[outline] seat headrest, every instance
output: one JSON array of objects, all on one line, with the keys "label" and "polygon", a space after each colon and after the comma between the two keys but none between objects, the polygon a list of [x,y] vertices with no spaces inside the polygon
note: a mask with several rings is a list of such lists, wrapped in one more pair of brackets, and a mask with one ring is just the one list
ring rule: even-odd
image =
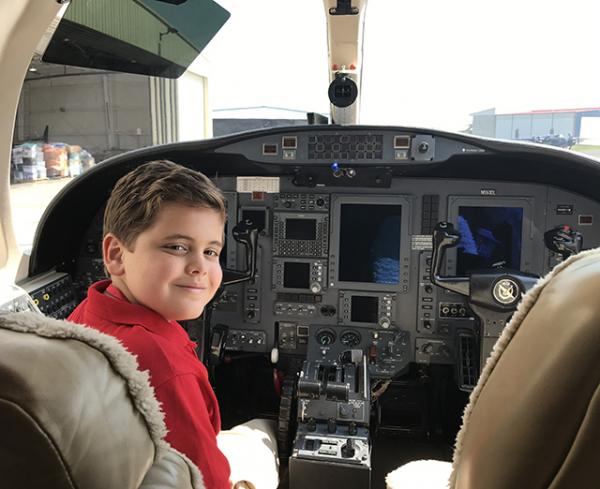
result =
[{"label": "seat headrest", "polygon": [[[80,487],[94,489],[143,487],[143,481],[155,463],[173,451],[163,439],[166,433],[163,417],[146,372],[140,372],[135,357],[126,351],[117,340],[90,328],[32,313],[0,315],[0,422],[3,432],[0,438],[0,474],[7,487],[47,488]],[[188,472],[196,487],[203,487],[200,472],[189,462]]]}]

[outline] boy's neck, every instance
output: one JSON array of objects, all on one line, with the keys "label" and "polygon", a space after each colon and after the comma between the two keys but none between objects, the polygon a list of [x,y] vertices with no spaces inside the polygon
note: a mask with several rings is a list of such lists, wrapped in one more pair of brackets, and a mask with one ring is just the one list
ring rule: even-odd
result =
[{"label": "boy's neck", "polygon": [[[120,277],[111,277],[111,285],[119,291],[123,297],[122,298],[133,304],[138,304],[134,297],[129,290],[127,286],[124,282]],[[107,288],[105,291],[106,294],[112,296],[116,298],[115,295],[110,293]]]},{"label": "boy's neck", "polygon": [[[131,293],[125,283],[118,277],[111,277],[111,284],[104,290],[103,294],[107,295],[116,299],[120,299],[125,300],[129,303],[139,305],[148,309],[153,310],[145,305],[139,303]],[[109,289],[110,287],[114,287],[116,294],[111,292]],[[163,317],[166,321],[171,322],[172,321]]]}]

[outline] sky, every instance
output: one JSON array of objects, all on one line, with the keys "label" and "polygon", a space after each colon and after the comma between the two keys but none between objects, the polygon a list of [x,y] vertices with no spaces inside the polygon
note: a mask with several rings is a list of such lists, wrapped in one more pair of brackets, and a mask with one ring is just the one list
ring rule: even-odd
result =
[{"label": "sky", "polygon": [[[600,3],[592,0],[572,0],[568,2],[552,0],[504,0],[497,2],[466,0],[369,0],[366,16],[360,122],[366,124],[404,125],[454,130],[465,130],[471,121],[470,113],[495,107],[497,113],[581,107],[600,107],[600,30],[598,26]],[[233,15],[203,53],[210,63],[211,102],[213,109],[267,105],[307,111],[328,112],[327,46],[324,8],[321,0],[218,0]]]}]

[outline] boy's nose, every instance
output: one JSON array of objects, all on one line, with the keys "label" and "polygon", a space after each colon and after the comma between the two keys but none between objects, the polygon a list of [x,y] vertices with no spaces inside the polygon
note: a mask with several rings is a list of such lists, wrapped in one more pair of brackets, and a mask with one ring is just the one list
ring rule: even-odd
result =
[{"label": "boy's nose", "polygon": [[193,259],[187,264],[186,269],[187,273],[195,275],[206,273],[207,269],[207,266],[205,262],[203,257],[198,257]]}]

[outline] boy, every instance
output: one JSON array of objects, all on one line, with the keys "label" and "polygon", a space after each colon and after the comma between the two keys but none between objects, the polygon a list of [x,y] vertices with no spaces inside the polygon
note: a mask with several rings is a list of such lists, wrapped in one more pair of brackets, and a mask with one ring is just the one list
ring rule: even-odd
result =
[{"label": "boy", "polygon": [[88,296],[70,315],[69,320],[93,327],[120,340],[126,349],[137,356],[140,370],[149,370],[151,383],[164,412],[168,433],[166,440],[175,448],[187,455],[199,468],[208,489],[229,489],[230,465],[217,445],[220,422],[218,403],[209,383],[206,369],[196,356],[195,345],[176,321],[197,318],[217,291],[222,279],[219,254],[224,244],[225,202],[221,193],[205,175],[167,161],[156,161],[138,167],[118,181],[109,198],[104,217],[103,260],[110,279],[94,283],[88,291]]}]

